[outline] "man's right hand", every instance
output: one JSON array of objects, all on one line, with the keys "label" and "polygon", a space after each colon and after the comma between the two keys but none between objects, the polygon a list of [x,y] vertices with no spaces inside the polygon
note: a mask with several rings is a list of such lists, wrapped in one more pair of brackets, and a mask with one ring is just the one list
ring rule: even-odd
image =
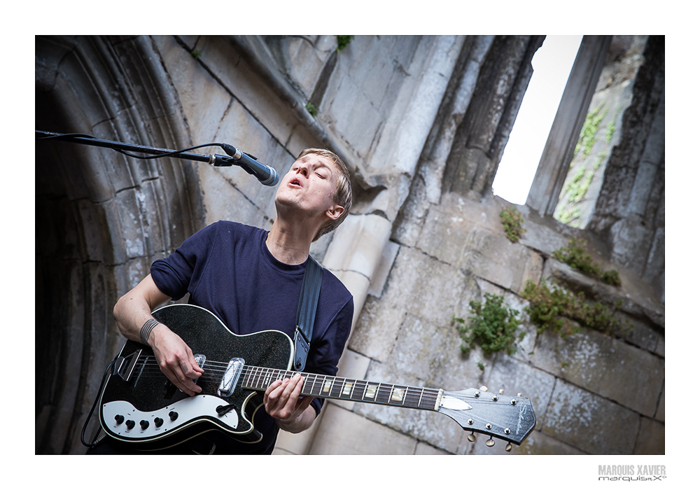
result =
[{"label": "man's right hand", "polygon": [[[201,392],[201,387],[197,386],[192,380],[200,377],[204,371],[199,367],[194,358],[192,351],[180,337],[163,324],[159,324],[149,333],[148,344],[153,350],[157,361],[161,370],[174,385],[187,394],[191,396]],[[118,300],[114,308],[114,317],[121,332],[126,337],[137,342],[142,342],[140,335],[141,330],[147,320],[153,318],[150,313],[156,306],[165,302],[169,297],[158,289],[150,274],[135,287]]]},{"label": "man's right hand", "polygon": [[195,360],[192,351],[182,338],[173,332],[165,324],[159,324],[152,331],[148,342],[153,350],[160,369],[174,385],[188,395],[193,396],[203,390],[192,380],[198,378],[204,373]]}]

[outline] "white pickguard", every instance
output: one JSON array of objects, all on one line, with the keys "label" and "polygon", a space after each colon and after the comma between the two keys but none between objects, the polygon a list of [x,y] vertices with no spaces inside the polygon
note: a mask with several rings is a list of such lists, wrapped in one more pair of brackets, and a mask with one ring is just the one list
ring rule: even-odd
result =
[{"label": "white pickguard", "polygon": [[[195,419],[208,415],[217,419],[232,430],[236,429],[238,425],[238,414],[234,409],[221,416],[217,414],[216,407],[229,404],[224,400],[215,396],[205,395],[199,395],[194,397],[187,398],[152,412],[142,412],[136,409],[131,403],[121,400],[109,402],[103,405],[103,419],[110,431],[119,436],[127,437],[131,440],[151,439],[160,437],[173,430],[189,424]],[[124,416],[124,421],[118,425],[115,419],[117,415]],[[179,415],[173,422],[168,414],[174,411]],[[132,429],[128,429],[126,421],[132,420],[136,423]],[[139,423],[143,420],[148,421],[148,427],[144,430]],[[160,427],[156,427],[155,418],[163,419],[163,423]]]}]

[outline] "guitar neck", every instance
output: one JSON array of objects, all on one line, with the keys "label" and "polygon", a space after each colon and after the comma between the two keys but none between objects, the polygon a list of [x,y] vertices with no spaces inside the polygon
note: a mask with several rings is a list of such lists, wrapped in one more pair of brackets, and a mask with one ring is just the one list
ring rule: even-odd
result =
[{"label": "guitar neck", "polygon": [[[307,373],[300,373],[304,379],[301,395],[326,398],[426,410],[437,411],[443,393],[441,389],[415,387],[411,386],[377,382]],[[251,366],[246,366],[243,371],[241,382],[243,388],[258,391],[265,391],[273,382],[294,376],[298,372]]]}]

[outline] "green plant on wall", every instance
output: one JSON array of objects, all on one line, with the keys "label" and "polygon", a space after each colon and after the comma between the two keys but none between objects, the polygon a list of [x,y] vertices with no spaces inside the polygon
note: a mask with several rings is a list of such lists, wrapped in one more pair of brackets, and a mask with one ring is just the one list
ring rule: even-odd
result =
[{"label": "green plant on wall", "polygon": [[[503,304],[504,297],[488,293],[484,294],[484,302],[476,301],[469,301],[471,314],[467,320],[452,316],[453,324],[457,326],[462,343],[460,347],[465,354],[470,352],[474,345],[478,344],[486,355],[503,350],[512,355],[515,351],[516,333],[521,322],[518,311]],[[524,331],[519,334],[520,340],[525,335]]]},{"label": "green plant on wall", "polygon": [[336,35],[337,41],[337,49],[336,47],[337,52],[339,52],[347,46],[354,39],[354,35],[338,35],[337,37]]},{"label": "green plant on wall", "polygon": [[553,258],[567,264],[572,267],[598,279],[602,280],[605,283],[617,287],[621,287],[621,281],[617,272],[613,270],[603,272],[597,264],[593,263],[592,257],[587,253],[584,248],[586,241],[581,239],[571,238],[567,247],[563,247],[551,253]]},{"label": "green plant on wall", "polygon": [[545,284],[537,286],[532,281],[528,281],[522,296],[530,302],[524,309],[531,321],[536,327],[538,333],[548,330],[559,334],[563,337],[579,332],[581,327],[591,328],[608,335],[618,332],[623,334],[631,328],[630,322],[624,322],[615,316],[615,312],[621,305],[621,301],[616,302],[612,310],[599,302],[591,303],[586,301],[583,293],[576,294],[553,286],[551,289]]},{"label": "green plant on wall", "polygon": [[317,115],[318,111],[316,107],[311,103],[307,103],[305,107],[310,114],[310,115],[314,117]]},{"label": "green plant on wall", "polygon": [[501,222],[507,237],[511,242],[516,243],[523,235],[526,230],[521,227],[524,221],[520,212],[515,209],[515,207],[511,206],[503,209],[500,213]]}]

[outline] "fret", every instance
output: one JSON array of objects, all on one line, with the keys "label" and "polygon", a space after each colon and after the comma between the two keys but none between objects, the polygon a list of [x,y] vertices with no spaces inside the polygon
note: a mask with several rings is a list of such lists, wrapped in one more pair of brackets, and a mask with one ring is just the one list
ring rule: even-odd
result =
[{"label": "fret", "polygon": [[261,386],[261,381],[264,373],[263,372],[263,368],[259,367],[257,368],[256,369],[256,373],[254,379],[255,379],[254,383],[256,388],[260,388]]},{"label": "fret", "polygon": [[343,383],[340,378],[336,378],[333,382],[331,389],[331,396],[336,399],[341,399],[342,390],[343,386]]},{"label": "fret", "polygon": [[[311,379],[311,385],[310,389],[308,393],[309,395],[313,395],[314,394],[315,386],[317,378],[317,375],[311,374],[307,374],[308,378]],[[310,377],[314,376],[313,377],[313,378]]]},{"label": "fret", "polygon": [[422,388],[421,391],[417,406],[419,409],[420,407],[421,401],[422,401],[425,389],[426,388]]},{"label": "fret", "polygon": [[390,399],[391,389],[386,383],[379,383],[378,393],[377,394],[375,400],[378,403],[384,404],[388,404]]},{"label": "fret", "polygon": [[305,376],[303,385],[302,386],[302,394],[309,394],[311,393],[307,391],[306,387],[309,380],[309,375]]},{"label": "fret", "polygon": [[255,377],[256,369],[258,369],[254,366],[250,366],[252,367],[249,367],[247,384],[250,388],[254,388],[255,386]]},{"label": "fret", "polygon": [[[361,401],[363,400],[363,396],[367,383],[366,381],[362,380],[357,380],[356,379],[355,384],[356,389],[354,390],[353,391],[353,396],[350,398],[356,401]],[[357,389],[359,383],[359,391]],[[354,392],[358,391],[357,393]]]},{"label": "fret", "polygon": [[406,396],[404,400],[404,405],[413,408],[418,408],[419,404],[416,399],[420,400],[420,396],[422,395],[422,391],[419,387],[414,387],[408,386],[406,392]]}]

